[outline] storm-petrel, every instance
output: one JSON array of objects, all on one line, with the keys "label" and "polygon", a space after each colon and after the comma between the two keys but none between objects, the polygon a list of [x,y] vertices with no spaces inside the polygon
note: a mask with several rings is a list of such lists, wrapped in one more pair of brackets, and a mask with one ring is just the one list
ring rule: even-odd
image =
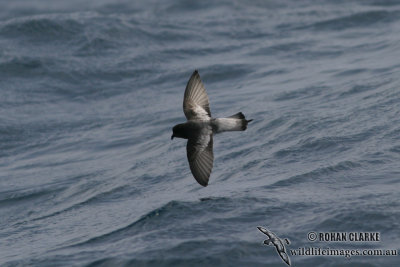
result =
[{"label": "storm-petrel", "polygon": [[199,184],[203,186],[207,186],[213,165],[213,134],[228,131],[242,131],[246,130],[248,122],[253,120],[246,120],[245,116],[240,112],[226,118],[212,118],[211,115],[208,96],[199,74],[197,70],[195,70],[189,80],[185,90],[183,104],[183,110],[188,122],[174,125],[171,140],[176,137],[188,139],[187,146],[187,156],[192,174]]}]

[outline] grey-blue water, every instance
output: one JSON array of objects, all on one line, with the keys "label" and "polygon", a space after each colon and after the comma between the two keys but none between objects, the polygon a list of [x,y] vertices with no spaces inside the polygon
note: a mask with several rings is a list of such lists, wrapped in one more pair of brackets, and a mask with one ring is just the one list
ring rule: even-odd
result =
[{"label": "grey-blue water", "polygon": [[[400,249],[400,0],[316,1],[271,0],[267,1],[22,1],[1,1],[0,16],[0,266],[286,266],[273,247],[261,244],[266,237],[255,227],[263,226],[292,243],[286,246],[293,266],[400,266],[400,256],[296,256],[289,253],[290,249],[313,247],[347,249]],[[199,71],[208,93],[213,117],[228,116],[240,111],[253,120],[245,132],[225,133],[214,137],[214,166],[208,187],[203,188],[192,178],[186,157],[186,142],[181,139],[170,140],[172,126],[185,121],[182,106],[184,88],[194,69]],[[306,237],[311,232],[380,232],[380,242],[310,242]]]}]

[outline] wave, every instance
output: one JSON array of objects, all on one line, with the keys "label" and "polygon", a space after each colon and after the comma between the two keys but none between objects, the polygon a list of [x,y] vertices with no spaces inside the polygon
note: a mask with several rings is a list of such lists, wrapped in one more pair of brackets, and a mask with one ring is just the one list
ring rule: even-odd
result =
[{"label": "wave", "polygon": [[[213,218],[208,219],[206,214],[215,213],[222,213],[231,211],[232,207],[244,205],[252,205],[266,202],[266,198],[243,197],[237,198],[213,197],[205,197],[207,198],[202,198],[197,201],[171,201],[158,208],[152,210],[143,215],[132,223],[109,232],[72,245],[71,247],[78,247],[112,242],[125,237],[134,238],[138,236],[143,239],[145,235],[153,235],[157,232],[165,232],[175,224],[178,224],[191,219],[196,220],[200,223],[202,221],[208,221]],[[196,231],[197,234],[207,230],[202,228]],[[168,225],[164,224],[168,221]],[[232,215],[235,217],[238,215]]]},{"label": "wave", "polygon": [[13,38],[30,38],[36,41],[42,41],[53,40],[56,38],[59,40],[68,40],[75,37],[74,36],[83,32],[83,24],[75,20],[68,16],[52,15],[38,15],[40,16],[18,18],[10,20],[0,24],[0,34],[6,37]]},{"label": "wave", "polygon": [[274,98],[274,101],[284,101],[296,99],[305,99],[305,98],[309,99],[315,97],[321,96],[323,92],[328,90],[329,88],[325,86],[315,86],[311,87],[307,87],[298,89],[298,90],[280,93]]},{"label": "wave", "polygon": [[[397,229],[400,225],[398,221],[394,219],[397,213],[389,211],[384,211],[388,209],[387,208],[386,204],[379,208],[375,207],[373,212],[370,208],[368,210],[364,210],[357,204],[357,209],[351,210],[344,210],[340,209],[333,212],[330,216],[319,223],[315,227],[318,229],[325,229],[329,232],[332,228],[339,232],[343,232],[360,231],[360,225],[364,226],[362,227],[363,231],[370,231],[372,232],[379,231],[383,236],[392,229]],[[378,199],[379,199],[379,196],[369,196]],[[367,224],[363,223],[366,221],[370,222]]]},{"label": "wave", "polygon": [[[325,0],[321,3],[284,1],[219,3],[199,2],[195,6],[182,2],[172,4],[135,2],[114,3],[110,0],[79,5],[74,1],[56,5],[45,0],[32,5],[38,8],[31,11],[19,4],[4,4],[0,12],[0,88],[0,165],[3,172],[0,176],[1,234],[4,238],[0,265],[63,266],[160,265],[199,265],[255,266],[283,264],[274,250],[261,245],[263,236],[255,227],[266,224],[283,237],[304,242],[305,229],[381,230],[389,240],[398,241],[395,231],[399,226],[392,218],[398,218],[397,186],[400,130],[398,123],[398,64],[395,59],[398,46],[397,25],[400,5],[390,0],[340,2]],[[242,111],[252,122],[246,132],[225,134],[215,137],[215,163],[209,187],[203,188],[196,184],[188,167],[184,140],[170,142],[171,126],[185,119],[182,110],[182,98],[187,80],[194,69],[199,69],[210,97],[212,111],[215,116],[229,115]],[[293,260],[299,266],[332,266],[345,262],[333,257]],[[386,256],[381,265],[390,264]]]},{"label": "wave", "polygon": [[294,186],[302,183],[309,182],[315,182],[325,178],[326,177],[331,177],[332,173],[337,173],[357,170],[358,168],[362,167],[362,164],[357,162],[351,161],[343,161],[336,164],[323,167],[317,168],[311,171],[301,174],[293,176],[283,180],[281,180],[273,184],[267,186],[276,187],[281,187]]},{"label": "wave", "polygon": [[304,156],[305,154],[314,153],[325,153],[328,151],[333,151],[342,152],[350,149],[356,144],[368,140],[372,136],[379,134],[383,130],[387,128],[387,126],[374,126],[367,129],[362,130],[361,132],[348,135],[338,136],[311,137],[308,137],[300,141],[295,145],[291,146],[287,148],[281,149],[274,153],[275,158],[281,158],[300,155]]},{"label": "wave", "polygon": [[317,22],[300,28],[301,29],[312,29],[318,31],[324,31],[328,30],[333,31],[340,31],[358,27],[362,28],[375,26],[379,25],[382,26],[398,21],[400,17],[400,11],[373,10],[373,11],[358,12],[350,15],[340,17]]}]

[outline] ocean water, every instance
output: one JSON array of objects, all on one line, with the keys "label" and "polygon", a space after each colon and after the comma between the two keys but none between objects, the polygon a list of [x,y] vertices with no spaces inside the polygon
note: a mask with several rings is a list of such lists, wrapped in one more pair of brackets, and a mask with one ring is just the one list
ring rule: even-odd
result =
[{"label": "ocean water", "polygon": [[[293,266],[400,266],[400,256],[300,256],[291,254],[290,249],[317,247],[353,250],[362,249],[400,250],[400,1],[391,0],[315,1],[308,0],[226,1],[25,1],[0,1],[0,266],[285,266],[274,247],[261,244],[266,237],[255,227],[262,226],[291,242],[286,248]],[[170,140],[171,127],[186,120],[182,110],[183,93],[189,77],[197,68],[209,94],[212,116],[228,116],[240,111],[253,120],[246,131],[220,134],[214,137],[214,166],[208,187],[203,188],[192,177],[186,158],[186,142],[181,139]],[[307,239],[309,232],[379,232],[380,242],[313,242]]]}]

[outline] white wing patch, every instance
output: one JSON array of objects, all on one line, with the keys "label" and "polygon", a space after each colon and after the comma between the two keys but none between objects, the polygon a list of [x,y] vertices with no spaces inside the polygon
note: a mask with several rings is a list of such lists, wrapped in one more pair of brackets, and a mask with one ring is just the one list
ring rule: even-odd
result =
[{"label": "white wing patch", "polygon": [[209,106],[209,99],[203,84],[197,71],[195,71],[190,78],[186,87],[184,96],[183,105],[183,110],[185,115],[188,120],[208,120],[211,118],[211,114]]},{"label": "white wing patch", "polygon": [[191,102],[190,109],[189,108],[190,118],[193,120],[199,120],[206,121],[210,120],[210,117],[207,111],[200,106],[193,102]]}]

